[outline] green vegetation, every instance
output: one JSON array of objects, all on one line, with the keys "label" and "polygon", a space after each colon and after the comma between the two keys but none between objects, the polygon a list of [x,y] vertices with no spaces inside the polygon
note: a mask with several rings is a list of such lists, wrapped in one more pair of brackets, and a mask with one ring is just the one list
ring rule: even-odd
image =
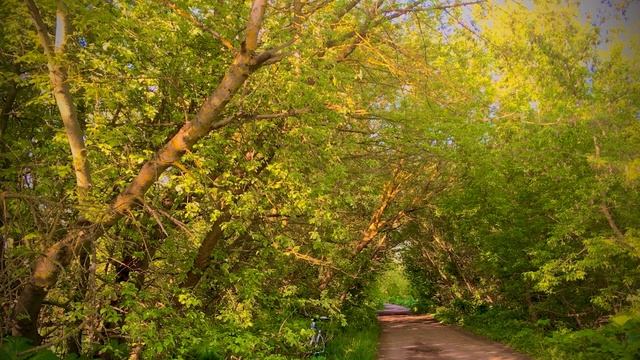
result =
[{"label": "green vegetation", "polygon": [[416,300],[412,292],[411,284],[406,275],[406,271],[400,263],[396,262],[391,262],[380,274],[373,286],[372,294],[370,296],[378,301],[378,307],[381,307],[383,303],[390,303],[404,306],[410,308],[415,308],[416,304]]},{"label": "green vegetation", "polygon": [[437,318],[445,322],[460,325],[480,335],[509,345],[513,348],[539,359],[636,359],[640,354],[640,322],[634,317],[627,315],[619,315],[613,318],[611,322],[596,329],[572,330],[568,328],[551,327],[549,320],[545,319],[532,323],[522,319],[522,317],[510,310],[491,309],[477,312],[464,316],[457,316],[449,311],[437,314]]},{"label": "green vegetation", "polygon": [[386,300],[437,313],[532,352],[548,348],[548,357],[637,357],[637,326],[640,315],[640,45],[637,32],[611,28],[603,17],[632,19],[633,2],[605,3],[606,11],[587,16],[583,5],[573,1],[540,0],[525,4],[511,1],[359,0],[136,0],[0,0],[0,265],[0,356],[11,358],[195,359],[298,359],[307,357],[311,317],[330,316],[331,356],[365,358],[374,354],[372,311]]},{"label": "green vegetation", "polygon": [[327,345],[326,359],[345,360],[373,360],[377,358],[378,341],[380,333],[380,329],[373,312],[370,312],[367,316],[354,323],[348,325],[346,328],[340,329]]}]

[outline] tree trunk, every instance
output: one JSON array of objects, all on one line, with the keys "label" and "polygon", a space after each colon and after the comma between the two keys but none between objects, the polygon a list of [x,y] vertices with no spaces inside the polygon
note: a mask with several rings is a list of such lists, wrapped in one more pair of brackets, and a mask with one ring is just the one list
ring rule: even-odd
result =
[{"label": "tree trunk", "polygon": [[78,251],[78,247],[87,239],[94,239],[102,234],[101,227],[93,225],[71,230],[65,238],[51,246],[46,251],[36,262],[29,281],[22,290],[15,306],[14,313],[15,324],[12,330],[13,336],[22,336],[30,339],[35,343],[39,343],[40,339],[38,332],[38,319],[42,303],[48,292],[56,284],[60,271],[67,266]]},{"label": "tree trunk", "polygon": [[[383,217],[387,209],[393,202],[399,193],[402,181],[406,180],[406,175],[399,170],[396,170],[392,179],[385,183],[384,188],[380,202],[378,206],[374,211],[367,227],[363,232],[361,240],[357,243],[352,252],[351,258],[354,259],[369,246],[372,241],[380,234],[381,230],[396,218],[397,216],[392,219],[384,219]],[[330,270],[320,281],[319,289],[322,291],[327,288],[335,275],[335,271]],[[385,235],[385,242],[387,238]]]},{"label": "tree trunk", "polygon": [[63,1],[57,0],[56,25],[57,23],[55,45],[52,46],[47,28],[35,3],[31,0],[25,0],[40,40],[41,45],[48,60],[47,64],[54,97],[62,119],[72,155],[74,169],[76,178],[78,201],[85,209],[88,205],[89,194],[91,186],[91,180],[83,132],[79,123],[77,113],[68,84],[68,71],[64,64],[64,59],[69,23],[66,8]]},{"label": "tree trunk", "polygon": [[218,217],[212,226],[211,230],[207,233],[200,246],[193,264],[192,268],[189,270],[185,279],[179,286],[183,288],[191,288],[195,287],[202,277],[204,272],[209,266],[211,262],[210,258],[212,253],[224,236],[222,225],[231,219],[231,214],[226,210],[222,215]]},{"label": "tree trunk", "polygon": [[[242,48],[237,54],[217,87],[204,103],[193,120],[185,123],[176,134],[152,158],[144,164],[138,174],[124,191],[114,201],[111,207],[112,211],[106,214],[99,223],[86,227],[80,222],[75,229],[68,232],[64,238],[50,247],[37,261],[30,280],[25,286],[20,295],[14,311],[15,325],[12,330],[13,336],[24,336],[37,343],[40,341],[37,323],[43,300],[51,288],[55,286],[61,269],[66,267],[75,254],[77,245],[93,241],[114,224],[125,214],[129,212],[168,167],[176,161],[196,143],[212,130],[227,125],[231,120],[224,120],[216,123],[225,107],[251,74],[273,56],[271,52],[256,53],[259,32],[266,5],[266,0],[254,0],[247,25],[246,38]],[[39,13],[32,0],[26,0],[40,36],[47,38],[49,34],[40,30],[44,24],[40,20]]]}]

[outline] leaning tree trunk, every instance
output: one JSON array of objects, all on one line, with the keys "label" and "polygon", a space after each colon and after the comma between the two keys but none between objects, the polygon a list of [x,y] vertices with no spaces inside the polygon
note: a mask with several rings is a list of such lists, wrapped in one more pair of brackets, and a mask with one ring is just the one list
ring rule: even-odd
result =
[{"label": "leaning tree trunk", "polygon": [[61,269],[66,268],[83,244],[95,241],[104,231],[112,226],[123,216],[130,211],[169,166],[179,159],[213,129],[225,126],[230,120],[219,120],[221,113],[249,76],[275,55],[269,51],[256,53],[258,42],[258,34],[261,27],[267,0],[254,0],[247,25],[245,41],[217,87],[204,103],[193,119],[185,123],[173,137],[148,161],[144,164],[138,174],[121,194],[117,196],[111,205],[111,210],[99,222],[87,225],[81,222],[74,227],[59,241],[50,247],[36,261],[30,280],[24,287],[15,306],[14,317],[13,335],[27,337],[36,343],[40,341],[38,330],[38,320],[43,301],[49,290],[56,285]]},{"label": "leaning tree trunk", "polygon": [[[209,266],[210,266],[212,253],[224,238],[224,232],[222,225],[232,219],[231,209],[228,206],[221,209],[222,213],[214,222],[211,228],[202,241],[198,250],[192,266],[183,282],[179,286],[183,288],[192,288],[196,286]],[[262,172],[271,162],[275,154],[275,150],[266,158],[252,176],[258,177]],[[236,200],[240,194],[246,193],[251,185],[251,182],[233,192]]]},{"label": "leaning tree trunk", "polygon": [[[352,249],[351,259],[356,260],[357,256],[365,250],[381,232],[382,230],[396,219],[398,215],[393,218],[385,218],[384,216],[387,210],[393,203],[397,197],[401,189],[401,185],[407,175],[396,169],[392,179],[385,183],[382,195],[379,203],[377,207],[373,212],[366,229],[362,232],[362,236],[359,242],[355,244],[353,251]],[[320,279],[319,289],[322,290],[326,289],[334,279],[336,272],[330,270]],[[386,240],[386,236],[383,238]]]}]

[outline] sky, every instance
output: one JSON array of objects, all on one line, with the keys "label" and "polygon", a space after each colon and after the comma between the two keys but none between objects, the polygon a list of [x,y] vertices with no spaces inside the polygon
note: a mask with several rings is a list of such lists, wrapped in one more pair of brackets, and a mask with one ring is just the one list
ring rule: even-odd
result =
[{"label": "sky", "polygon": [[[586,22],[590,22],[594,25],[599,26],[604,39],[613,40],[618,38],[627,44],[633,41],[640,42],[640,0],[578,0],[582,21]],[[471,7],[475,5],[464,7],[461,20],[470,28],[477,32],[481,32],[474,22]],[[493,0],[498,3],[515,2],[530,8],[534,6],[536,0]],[[452,26],[446,22],[447,15],[443,14],[441,30],[443,35],[447,36],[453,32]],[[453,3],[464,2],[467,0],[443,0],[442,3]],[[611,43],[604,41],[600,45],[603,49],[607,49]],[[640,44],[637,44],[639,49]]]},{"label": "sky", "polygon": [[588,21],[589,17],[591,22],[601,27],[602,31],[604,31],[603,35],[611,35],[615,28],[620,29],[621,33],[620,36],[623,41],[630,41],[634,36],[637,40],[640,33],[640,0],[584,0],[579,4],[584,21]]}]

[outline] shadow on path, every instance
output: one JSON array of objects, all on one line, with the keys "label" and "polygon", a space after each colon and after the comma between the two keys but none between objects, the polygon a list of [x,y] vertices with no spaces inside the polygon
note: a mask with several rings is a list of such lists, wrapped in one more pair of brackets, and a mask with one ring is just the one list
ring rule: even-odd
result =
[{"label": "shadow on path", "polygon": [[385,304],[384,309],[378,312],[378,317],[382,330],[380,340],[378,360],[396,360],[429,359],[443,360],[448,359],[471,360],[528,360],[529,358],[514,351],[503,345],[480,337],[453,326],[444,325],[435,320],[431,315],[413,315],[408,308],[392,304]]}]

